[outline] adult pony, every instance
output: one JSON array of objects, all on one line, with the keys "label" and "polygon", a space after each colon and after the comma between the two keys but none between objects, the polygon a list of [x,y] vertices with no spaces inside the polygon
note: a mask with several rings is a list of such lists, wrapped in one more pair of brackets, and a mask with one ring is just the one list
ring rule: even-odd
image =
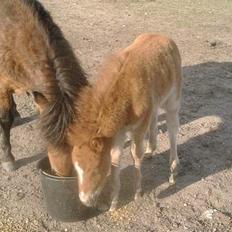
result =
[{"label": "adult pony", "polygon": [[34,0],[1,0],[0,9],[0,156],[2,167],[7,170],[11,170],[15,169],[15,159],[11,151],[10,136],[10,129],[14,120],[15,104],[12,95],[15,93],[28,92],[32,93],[41,114],[39,119],[39,123],[43,134],[48,143],[48,154],[52,167],[58,175],[66,176],[70,175],[72,170],[71,151],[71,147],[67,144],[66,135],[66,130],[73,119],[79,92],[82,87],[88,84],[84,73],[69,44],[58,27],[53,21],[50,15],[38,1]]},{"label": "adult pony", "polygon": [[179,162],[177,151],[176,137],[178,129],[178,114],[180,106],[181,92],[181,58],[176,44],[170,39],[160,35],[144,34],[136,39],[131,45],[115,54],[104,66],[97,79],[97,82],[91,87],[86,87],[81,90],[79,101],[79,106],[77,110],[77,120],[73,122],[70,132],[70,141],[73,146],[72,157],[74,165],[79,177],[79,195],[82,202],[88,206],[94,206],[99,195],[103,187],[111,166],[111,173],[113,182],[111,210],[115,209],[117,205],[120,187],[120,157],[123,152],[123,147],[126,135],[129,130],[132,134],[132,142],[131,151],[134,161],[136,173],[136,190],[135,199],[139,197],[141,193],[141,165],[144,153],[143,144],[144,134],[148,132],[146,152],[151,152],[155,150],[156,146],[156,138],[157,116],[158,108],[161,107],[166,111],[166,116],[171,148],[170,149],[170,169],[171,173],[169,181],[174,184]]}]

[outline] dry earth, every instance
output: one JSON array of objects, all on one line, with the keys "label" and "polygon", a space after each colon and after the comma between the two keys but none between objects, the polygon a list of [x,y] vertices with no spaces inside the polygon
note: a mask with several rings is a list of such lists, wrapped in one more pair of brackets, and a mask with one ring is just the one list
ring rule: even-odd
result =
[{"label": "dry earth", "polygon": [[[159,148],[155,157],[151,160],[144,161],[143,168],[143,177],[144,194],[140,202],[133,202],[132,195],[133,171],[130,160],[126,154],[122,174],[121,208],[113,213],[106,212],[86,221],[71,223],[63,223],[55,221],[47,215],[42,196],[38,173],[36,169],[36,162],[45,152],[45,147],[36,127],[36,120],[31,121],[26,118],[21,125],[15,126],[12,130],[12,137],[13,151],[18,161],[19,169],[11,173],[7,173],[0,169],[0,232],[34,231],[39,232],[48,231],[52,232],[67,231],[132,231],[183,232],[232,231],[232,138],[231,134],[232,100],[232,0],[226,0],[171,0],[117,0],[94,0],[90,1],[84,0],[42,0],[70,41],[89,76],[93,79],[98,66],[105,55],[119,48],[127,45],[138,35],[143,32],[163,33],[173,38],[179,46],[182,55],[184,79],[182,108],[180,117],[181,125],[179,136],[179,152],[182,168],[177,185],[171,189],[168,184],[168,143],[165,124],[161,116],[159,128]],[[28,96],[21,96],[16,98],[19,110],[23,117],[28,117],[35,115],[34,105]]]}]

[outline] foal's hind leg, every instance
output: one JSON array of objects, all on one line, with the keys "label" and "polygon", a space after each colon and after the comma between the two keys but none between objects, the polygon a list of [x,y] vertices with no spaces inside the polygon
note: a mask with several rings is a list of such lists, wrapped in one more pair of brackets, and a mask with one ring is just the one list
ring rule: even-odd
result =
[{"label": "foal's hind leg", "polygon": [[179,163],[180,163],[179,160],[177,152],[177,136],[179,125],[179,99],[178,101],[175,97],[171,97],[167,102],[165,106],[166,110],[166,114],[167,126],[169,135],[170,145],[170,161],[169,159],[170,167],[170,175],[169,180],[170,184],[175,184],[176,180],[176,177],[178,173]]},{"label": "foal's hind leg", "polygon": [[153,153],[156,149],[157,145],[157,134],[158,130],[157,126],[158,116],[158,107],[155,107],[154,111],[153,111],[150,124],[146,135],[145,142],[145,158],[152,158]]},{"label": "foal's hind leg", "polygon": [[13,121],[14,117],[13,106],[14,102],[13,99],[12,94],[7,91],[0,91],[0,157],[2,166],[5,170],[10,171],[14,170],[16,167],[14,161],[15,160],[13,155],[12,154],[11,150],[10,137],[10,131]]}]

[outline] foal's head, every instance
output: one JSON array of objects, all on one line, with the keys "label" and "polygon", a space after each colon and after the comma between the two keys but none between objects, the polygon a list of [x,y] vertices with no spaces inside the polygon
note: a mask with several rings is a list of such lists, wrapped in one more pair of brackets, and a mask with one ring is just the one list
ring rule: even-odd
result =
[{"label": "foal's head", "polygon": [[87,206],[95,206],[97,199],[101,192],[104,186],[105,181],[110,169],[111,163],[110,151],[111,147],[111,139],[106,138],[102,137],[95,137],[83,136],[76,141],[72,154],[73,163],[77,172],[78,176],[79,196],[81,201]]}]

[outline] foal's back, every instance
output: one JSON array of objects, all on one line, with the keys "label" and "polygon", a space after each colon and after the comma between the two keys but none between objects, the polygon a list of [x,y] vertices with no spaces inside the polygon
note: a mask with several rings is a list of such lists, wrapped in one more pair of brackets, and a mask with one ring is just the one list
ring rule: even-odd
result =
[{"label": "foal's back", "polygon": [[162,105],[169,95],[174,91],[176,92],[176,97],[179,98],[181,83],[181,61],[178,49],[175,43],[170,39],[161,35],[143,34],[136,39],[131,45],[120,52],[122,54],[126,57],[124,67],[122,70],[125,81],[124,83],[126,86],[121,88],[127,88],[132,98],[133,106],[136,115],[142,114],[150,104],[155,104]]}]

